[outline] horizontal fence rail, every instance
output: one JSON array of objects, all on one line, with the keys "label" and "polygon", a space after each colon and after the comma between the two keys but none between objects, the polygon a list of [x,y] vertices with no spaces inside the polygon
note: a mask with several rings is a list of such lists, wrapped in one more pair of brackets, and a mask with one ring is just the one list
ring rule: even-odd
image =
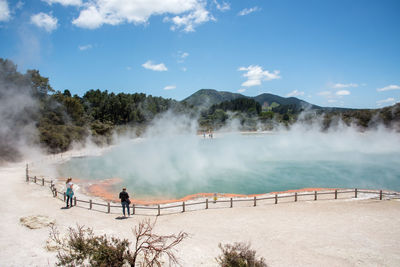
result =
[{"label": "horizontal fence rail", "polygon": [[[178,209],[174,212],[185,212],[188,207],[201,205],[205,209],[209,208],[211,204],[230,203],[221,207],[224,208],[234,208],[234,203],[247,202],[253,202],[254,208],[261,201],[273,200],[273,204],[278,204],[280,199],[284,199],[293,198],[294,202],[300,201],[302,197],[310,196],[314,196],[314,198],[308,198],[307,201],[318,200],[319,195],[334,195],[333,199],[337,199],[339,194],[344,194],[355,193],[352,197],[357,198],[360,193],[367,194],[375,194],[378,199],[382,201],[384,196],[389,196],[393,198],[400,198],[400,192],[385,192],[382,190],[377,190],[373,191],[369,190],[362,190],[355,188],[357,189],[333,189],[329,191],[298,192],[277,194],[271,196],[261,197],[237,198],[215,199],[209,200],[207,197],[204,201],[192,202],[177,202],[168,204],[164,204],[140,205],[133,203],[129,209],[132,210],[132,214],[137,214],[137,210],[157,210],[157,216],[161,215],[161,210],[172,209]],[[33,182],[38,185],[43,186],[50,183],[49,187],[54,197],[64,201],[66,201],[66,192],[59,191],[56,187],[54,180],[48,180],[34,176],[33,177],[29,176],[28,165],[26,171],[26,182]],[[111,213],[111,208],[117,208],[122,209],[122,206],[113,204],[111,202],[103,203],[93,202],[90,198],[90,200],[77,199],[76,197],[73,197],[73,206],[75,206],[79,203],[87,204],[87,208],[91,210],[95,206],[106,207],[106,213]],[[325,197],[324,200],[328,200]]]}]

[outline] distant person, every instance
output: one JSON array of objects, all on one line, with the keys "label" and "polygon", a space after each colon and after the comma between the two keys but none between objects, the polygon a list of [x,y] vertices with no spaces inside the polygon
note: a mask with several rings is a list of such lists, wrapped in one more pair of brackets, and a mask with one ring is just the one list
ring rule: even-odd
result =
[{"label": "distant person", "polygon": [[127,208],[128,217],[129,215],[130,217],[130,212],[129,203],[130,205],[129,195],[126,191],[126,188],[123,188],[119,195],[119,197],[121,200],[122,207],[123,209],[123,213],[124,217],[126,217],[125,212],[125,208]]},{"label": "distant person", "polygon": [[74,194],[73,187],[72,178],[68,178],[66,182],[66,195],[67,197],[66,202],[66,206],[67,208],[72,207],[72,199]]}]

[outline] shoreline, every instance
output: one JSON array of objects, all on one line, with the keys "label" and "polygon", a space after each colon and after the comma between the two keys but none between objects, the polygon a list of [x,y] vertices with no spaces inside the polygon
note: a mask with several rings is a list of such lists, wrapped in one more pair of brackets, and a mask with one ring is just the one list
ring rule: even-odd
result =
[{"label": "shoreline", "polygon": [[[113,186],[122,182],[123,180],[117,177],[100,180],[88,180],[72,177],[74,182],[80,189],[78,193],[86,198],[94,197],[93,198],[108,202],[119,203],[118,193]],[[74,158],[90,156],[97,156],[101,155],[114,147],[115,146],[109,146],[105,147],[87,148],[76,151],[72,150],[54,155],[48,155],[34,162],[28,163],[35,168],[37,173],[36,177],[43,177],[49,180],[49,176],[38,174],[44,169],[40,165],[44,162],[45,168],[54,165],[50,168],[56,168],[54,166]],[[142,205],[149,205],[166,204],[210,198],[214,198],[214,193],[204,192],[197,192],[199,193],[189,194],[180,198],[166,197],[157,197],[151,200],[152,196],[137,199],[131,196],[132,203]],[[277,194],[297,193],[341,189],[351,189],[349,188],[337,188],[315,187],[305,187],[307,188],[292,189],[253,194],[221,193],[217,193],[217,197],[225,199],[232,198],[252,198],[256,196],[263,196]],[[54,179],[59,190],[64,191],[66,177],[58,177]],[[130,142],[138,142],[142,141],[142,138],[130,139]],[[239,134],[245,135],[249,132],[239,132]],[[270,132],[261,132],[261,134],[270,134]],[[370,190],[379,190],[377,189],[367,189]]]},{"label": "shoreline", "polygon": [[[122,179],[118,178],[112,178],[108,179],[104,179],[102,183],[94,184],[84,187],[86,190],[89,196],[97,197],[106,201],[117,203],[120,202],[118,195],[119,194],[109,189],[115,184],[117,183]],[[213,198],[215,193],[199,192],[200,193],[189,194],[183,197],[179,198],[160,198],[153,200],[130,198],[133,204],[147,205],[168,204],[187,201],[200,199]],[[282,191],[277,191],[254,194],[247,194],[225,193],[216,193],[217,198],[251,198],[261,196],[276,194],[281,194],[306,192],[323,191],[339,189],[340,188],[302,188],[300,189],[293,189]]]},{"label": "shoreline", "polygon": [[[264,257],[269,266],[352,266],[358,265],[373,266],[398,266],[400,262],[398,250],[400,246],[400,199],[386,199],[382,201],[378,199],[360,195],[358,199],[352,198],[333,200],[331,195],[325,195],[332,200],[313,201],[313,195],[295,204],[291,198],[282,199],[282,205],[274,205],[273,201],[253,207],[250,203],[240,202],[231,210],[228,203],[220,203],[207,210],[202,209],[195,212],[188,211],[183,213],[180,208],[166,216],[157,216],[140,213],[123,220],[118,219],[121,215],[120,207],[109,214],[95,210],[88,212],[87,207],[82,205],[72,209],[64,209],[65,203],[53,197],[48,188],[25,182],[24,164],[19,163],[0,168],[0,188],[2,188],[3,202],[0,208],[2,214],[1,229],[5,230],[0,237],[0,266],[55,266],[57,252],[45,250],[49,234],[49,228],[32,230],[25,227],[19,221],[22,216],[39,215],[47,216],[56,221],[56,225],[62,234],[67,234],[70,227],[74,228],[78,225],[92,228],[95,234],[132,240],[131,229],[144,219],[157,220],[155,232],[161,235],[169,235],[183,230],[191,236],[177,247],[176,255],[183,266],[218,266],[215,259],[219,254],[218,243],[231,244],[235,242],[251,243],[251,248],[255,250],[260,257]],[[21,206],[20,196],[26,197],[30,202]]]}]

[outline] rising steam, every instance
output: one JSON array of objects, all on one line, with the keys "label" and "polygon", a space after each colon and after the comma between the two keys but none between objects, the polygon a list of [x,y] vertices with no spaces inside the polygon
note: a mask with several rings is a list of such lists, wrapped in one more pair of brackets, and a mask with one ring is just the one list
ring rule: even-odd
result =
[{"label": "rising steam", "polygon": [[15,65],[9,61],[5,61],[4,64],[0,64],[0,120],[1,124],[0,131],[0,164],[9,161],[16,161],[33,154],[37,154],[37,149],[33,149],[32,145],[37,139],[37,132],[35,124],[35,119],[38,109],[38,101],[32,96],[32,92],[29,81],[25,76],[16,77],[8,75],[15,72]]},{"label": "rising steam", "polygon": [[342,124],[329,131],[321,132],[319,125],[305,126],[300,123],[293,125],[290,130],[285,128],[274,132],[241,134],[237,132],[216,132],[213,139],[196,134],[197,125],[195,121],[184,116],[178,116],[168,113],[156,119],[148,129],[143,138],[123,141],[113,149],[102,156],[73,160],[60,168],[61,175],[92,179],[102,179],[116,177],[122,178],[124,182],[137,197],[181,197],[188,194],[203,192],[223,192],[249,194],[308,187],[349,187],[382,188],[400,190],[400,139],[399,134],[383,128],[363,133],[354,128]]}]

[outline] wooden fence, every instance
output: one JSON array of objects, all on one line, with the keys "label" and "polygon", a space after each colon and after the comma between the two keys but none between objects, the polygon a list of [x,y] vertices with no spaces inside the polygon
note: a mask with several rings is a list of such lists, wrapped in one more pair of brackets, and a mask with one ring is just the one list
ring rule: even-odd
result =
[{"label": "wooden fence", "polygon": [[[250,202],[255,207],[260,202],[270,200],[275,204],[279,203],[278,199],[288,199],[292,198],[294,202],[305,198],[304,197],[308,196],[308,200],[312,200],[317,201],[319,196],[328,195],[333,195],[333,199],[338,199],[338,194],[351,194],[352,197],[357,198],[359,193],[374,194],[381,200],[382,200],[384,196],[389,196],[393,198],[400,198],[400,192],[392,192],[380,190],[360,190],[356,188],[354,189],[333,189],[329,191],[317,192],[319,191],[309,192],[300,192],[277,194],[271,196],[247,198],[216,199],[211,200],[207,199],[197,202],[178,202],[170,204],[137,205],[136,203],[131,204],[131,214],[137,214],[137,210],[153,210],[156,212],[149,215],[161,215],[161,210],[174,209],[175,212],[185,212],[188,206],[203,206],[199,209],[208,209],[210,204],[226,203],[226,206],[221,206],[225,208],[233,208],[235,202]],[[43,178],[31,177],[29,175],[28,164],[26,170],[26,183],[31,181],[44,187],[48,183],[54,198],[55,197],[66,202],[66,192],[58,191],[53,180],[47,180]],[[77,203],[84,203],[89,210],[94,209],[94,206],[105,207],[101,210],[97,210],[104,212],[111,213],[111,208],[117,208],[122,209],[121,205],[113,205],[109,202],[105,203],[98,203],[91,200],[82,200],[75,197],[73,199],[73,206],[77,206]],[[309,199],[311,195],[313,198]],[[78,205],[82,207],[86,206]]]}]

